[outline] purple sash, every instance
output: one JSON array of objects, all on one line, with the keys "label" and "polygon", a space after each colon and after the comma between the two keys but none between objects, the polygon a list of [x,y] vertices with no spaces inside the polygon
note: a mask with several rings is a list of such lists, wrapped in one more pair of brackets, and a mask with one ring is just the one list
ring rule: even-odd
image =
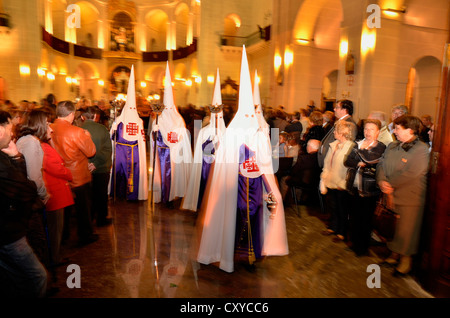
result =
[{"label": "purple sash", "polygon": [[164,142],[160,131],[158,131],[157,137],[156,141],[158,154],[160,163],[161,181],[161,202],[166,204],[169,200],[171,181],[171,169],[170,154],[170,150],[168,146]]},{"label": "purple sash", "polygon": [[[255,178],[247,178],[240,174],[239,173],[238,182],[238,195],[237,206],[236,229],[236,236],[235,241],[236,253],[240,256],[248,257],[252,244],[256,259],[260,258],[263,244],[263,186],[263,180],[262,176]],[[251,158],[254,154],[247,146],[243,145],[240,148],[240,161],[242,162]],[[249,243],[249,228],[251,232],[251,240]],[[248,226],[248,222],[250,222],[250,227]],[[249,214],[250,220],[247,219]]]}]

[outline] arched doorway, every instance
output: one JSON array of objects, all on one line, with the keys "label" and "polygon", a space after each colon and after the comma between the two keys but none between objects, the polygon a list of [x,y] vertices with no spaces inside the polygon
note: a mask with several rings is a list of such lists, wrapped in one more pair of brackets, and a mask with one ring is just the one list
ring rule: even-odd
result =
[{"label": "arched doorway", "polygon": [[419,59],[410,70],[407,91],[406,102],[410,109],[411,113],[420,117],[425,114],[431,115],[435,120],[438,113],[438,101],[440,80],[442,64],[438,59],[432,56],[426,56]]},{"label": "arched doorway", "polygon": [[181,4],[177,6],[175,10],[176,22],[176,47],[178,48],[183,47],[187,45],[187,36],[189,24],[189,9],[187,5],[188,4],[182,3]]},{"label": "arched doorway", "polygon": [[328,110],[333,111],[335,102],[336,102],[338,74],[338,70],[333,70],[326,75],[323,80],[322,93],[322,98],[321,109],[325,111]]},{"label": "arched doorway", "polygon": [[168,17],[164,11],[157,9],[158,10],[153,10],[148,13],[145,18],[146,32],[147,44],[146,42],[147,51],[152,52],[162,51],[166,50],[167,33]]},{"label": "arched doorway", "polygon": [[239,45],[237,38],[241,24],[241,19],[238,15],[233,13],[233,14],[228,15],[224,20],[224,31],[221,45],[228,45],[232,46]]},{"label": "arched doorway", "polygon": [[80,98],[84,98],[93,101],[95,93],[94,89],[96,86],[98,76],[98,72],[95,67],[95,66],[88,62],[80,63],[76,69],[74,77],[76,79],[74,88],[75,92],[75,96]]},{"label": "arched doorway", "polygon": [[76,29],[76,42],[80,45],[88,47],[97,47],[98,37],[98,27],[99,13],[96,7],[92,4],[86,1],[81,1],[76,3],[80,8],[80,24],[82,27]]}]

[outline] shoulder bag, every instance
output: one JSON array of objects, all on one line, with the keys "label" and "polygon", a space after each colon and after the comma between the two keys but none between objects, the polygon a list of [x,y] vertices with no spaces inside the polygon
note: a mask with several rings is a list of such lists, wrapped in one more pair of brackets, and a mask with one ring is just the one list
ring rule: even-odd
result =
[{"label": "shoulder bag", "polygon": [[378,202],[375,209],[373,221],[373,232],[384,242],[389,242],[393,240],[395,233],[396,226],[399,218],[399,214],[394,211],[392,205],[392,195],[387,195],[382,193]]}]

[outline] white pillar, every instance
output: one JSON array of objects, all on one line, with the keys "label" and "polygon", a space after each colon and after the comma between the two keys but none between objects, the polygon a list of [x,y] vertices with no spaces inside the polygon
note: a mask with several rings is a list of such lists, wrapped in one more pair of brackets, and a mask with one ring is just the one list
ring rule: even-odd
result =
[{"label": "white pillar", "polygon": [[48,33],[53,34],[53,30],[52,11],[52,0],[46,0],[44,6],[45,4],[45,29]]}]

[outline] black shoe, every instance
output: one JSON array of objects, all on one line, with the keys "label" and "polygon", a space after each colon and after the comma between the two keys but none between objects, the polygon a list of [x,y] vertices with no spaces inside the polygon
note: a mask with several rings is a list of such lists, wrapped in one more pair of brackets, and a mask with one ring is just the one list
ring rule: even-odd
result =
[{"label": "black shoe", "polygon": [[97,226],[100,227],[111,225],[113,223],[113,219],[111,218],[106,218],[106,219],[101,221],[97,221]]},{"label": "black shoe", "polygon": [[98,241],[99,237],[97,234],[92,234],[89,238],[80,240],[77,245],[77,247],[82,247],[95,242]]}]

